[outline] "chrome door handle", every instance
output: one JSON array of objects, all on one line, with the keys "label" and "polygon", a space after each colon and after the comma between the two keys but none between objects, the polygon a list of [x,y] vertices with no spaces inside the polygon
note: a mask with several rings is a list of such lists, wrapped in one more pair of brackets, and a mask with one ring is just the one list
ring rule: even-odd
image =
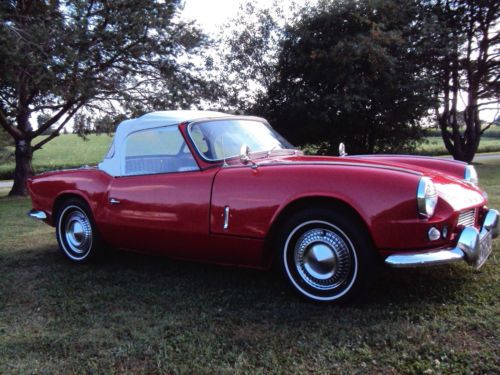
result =
[{"label": "chrome door handle", "polygon": [[230,210],[229,206],[225,206],[224,211],[224,218],[223,229],[226,230],[229,228],[229,214]]},{"label": "chrome door handle", "polygon": [[121,203],[120,202],[120,200],[114,198],[110,198],[109,201],[109,203],[113,205]]}]

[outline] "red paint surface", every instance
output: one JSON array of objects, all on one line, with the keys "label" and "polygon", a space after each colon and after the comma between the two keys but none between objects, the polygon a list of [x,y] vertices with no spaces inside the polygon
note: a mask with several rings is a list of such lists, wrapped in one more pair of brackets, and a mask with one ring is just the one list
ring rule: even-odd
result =
[{"label": "red paint surface", "polygon": [[[458,212],[473,207],[481,208],[487,204],[480,190],[460,180],[466,164],[440,159],[399,156],[353,157],[335,158],[331,157],[287,156],[264,157],[256,160],[257,168],[240,164],[238,160],[230,160],[227,167],[203,161],[194,153],[201,170],[188,172],[114,178],[96,169],[84,169],[46,173],[35,177],[28,184],[34,208],[48,212],[48,223],[52,223],[52,216],[56,199],[66,194],[79,196],[89,204],[100,232],[106,241],[113,247],[163,253],[172,257],[257,267],[266,267],[263,255],[265,241],[271,227],[286,207],[296,201],[321,197],[343,202],[351,207],[365,223],[376,247],[382,256],[395,251],[451,246],[456,239]],[[417,214],[416,195],[418,181],[422,175],[431,176],[440,195],[435,215],[429,220],[419,219]],[[449,239],[429,242],[426,233],[432,225],[441,229],[446,224],[453,235]],[[225,205],[230,207],[229,228],[223,229]],[[186,124],[181,124],[180,129],[193,152],[186,133]],[[121,202],[115,206],[109,203],[111,197]]]}]

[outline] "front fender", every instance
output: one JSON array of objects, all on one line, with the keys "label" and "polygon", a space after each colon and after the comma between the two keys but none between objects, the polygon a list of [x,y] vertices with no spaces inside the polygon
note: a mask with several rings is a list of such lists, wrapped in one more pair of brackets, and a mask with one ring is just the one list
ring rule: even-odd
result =
[{"label": "front fender", "polygon": [[[344,202],[357,212],[366,225],[376,246],[380,248],[397,247],[411,247],[416,245],[408,234],[401,235],[399,224],[413,222],[418,224],[416,201],[416,191],[420,175],[392,169],[372,168],[368,166],[332,165],[292,165],[278,164],[261,165],[257,168],[245,167],[224,168],[217,175],[213,185],[211,216],[210,220],[212,233],[255,238],[266,238],[272,225],[288,206],[299,199],[323,197]],[[224,228],[225,209],[227,206],[229,214],[227,229]],[[420,232],[424,233],[424,229],[416,227]]]}]

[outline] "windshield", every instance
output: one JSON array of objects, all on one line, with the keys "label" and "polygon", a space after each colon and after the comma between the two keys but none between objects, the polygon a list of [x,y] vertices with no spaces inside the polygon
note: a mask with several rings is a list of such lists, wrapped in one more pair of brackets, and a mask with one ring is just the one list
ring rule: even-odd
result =
[{"label": "windshield", "polygon": [[190,128],[189,133],[199,153],[206,159],[212,161],[218,161],[240,155],[240,150],[242,145],[247,145],[251,152],[263,152],[284,149],[293,149],[292,145],[265,123],[255,120],[228,120],[230,119],[195,123]]}]

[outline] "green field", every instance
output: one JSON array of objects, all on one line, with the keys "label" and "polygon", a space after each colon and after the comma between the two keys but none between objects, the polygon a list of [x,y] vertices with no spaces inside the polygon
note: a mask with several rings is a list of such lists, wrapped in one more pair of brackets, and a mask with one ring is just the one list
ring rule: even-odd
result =
[{"label": "green field", "polygon": [[[107,150],[112,139],[109,135],[89,135],[87,141],[74,134],[68,134],[59,136],[44,146],[42,150],[35,152],[33,160],[33,166],[36,174],[44,171],[58,169],[79,167],[86,164],[89,165],[96,164],[101,161]],[[434,129],[423,143],[419,147],[414,154],[427,155],[446,155],[447,152],[439,135]],[[500,130],[495,129],[487,131],[483,137],[479,148],[479,152],[500,152]],[[15,167],[13,158],[6,158],[7,155],[13,153],[13,147],[8,150],[0,151],[0,179],[11,179]]]},{"label": "green field", "polygon": [[[422,144],[418,148],[415,153],[419,155],[430,155],[435,156],[440,155],[444,155],[448,154],[446,149],[440,136],[428,136]],[[480,153],[495,152],[500,152],[500,137],[496,138],[492,137],[485,137],[481,140],[478,152]]]},{"label": "green field", "polygon": [[[365,301],[349,306],[321,306],[303,301],[290,291],[280,280],[265,272],[171,261],[167,259],[130,253],[117,253],[111,262],[99,265],[74,265],[65,260],[58,251],[53,228],[26,218],[25,213],[31,205],[27,198],[6,198],[7,188],[0,191],[0,357],[0,373],[13,374],[40,373],[52,374],[63,373],[138,373],[159,374],[182,373],[402,373],[429,374],[500,373],[499,316],[500,275],[498,258],[500,239],[494,241],[494,254],[479,273],[464,264],[417,270],[384,270]],[[489,193],[492,207],[500,208],[500,160],[490,160],[478,166],[481,183]]]},{"label": "green field", "polygon": [[[447,155],[448,153],[445,147],[439,130],[435,129],[427,130],[427,136],[417,149],[415,154],[424,155],[430,155],[434,156],[439,155]],[[482,153],[495,152],[500,152],[500,129],[496,126],[494,126],[485,131],[481,139],[478,152]]]},{"label": "green field", "polygon": [[[101,161],[107,151],[113,137],[105,135],[89,135],[86,140],[75,134],[68,134],[66,135],[61,135],[48,143],[40,150],[35,152],[33,159],[33,166],[36,173],[38,173],[49,170],[78,167],[87,164],[89,165],[96,164]],[[13,158],[8,159],[4,162],[0,153],[0,179],[7,179],[11,178],[15,166]],[[13,147],[8,150],[13,153]],[[6,155],[4,151],[4,160]]]}]

